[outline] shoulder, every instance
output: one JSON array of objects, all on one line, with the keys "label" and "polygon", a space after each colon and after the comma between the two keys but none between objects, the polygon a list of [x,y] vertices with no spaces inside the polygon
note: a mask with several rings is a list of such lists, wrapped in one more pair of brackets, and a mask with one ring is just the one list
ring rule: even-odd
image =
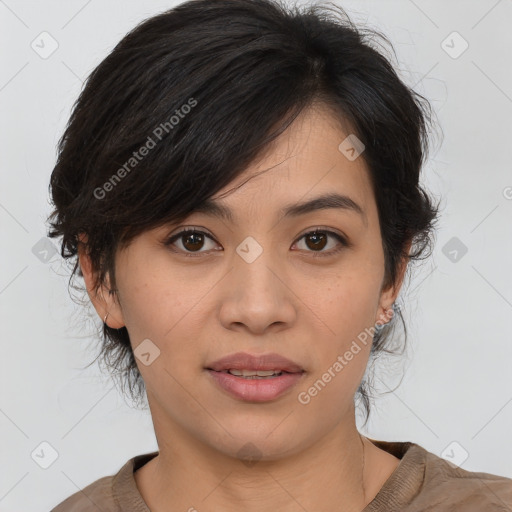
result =
[{"label": "shoulder", "polygon": [[468,471],[429,451],[417,443],[397,441],[380,441],[370,439],[375,445],[400,459],[400,463],[365,510],[365,512],[386,512],[390,510],[399,510],[403,512],[424,512],[428,511],[443,512],[463,511],[468,512],[512,512],[512,479],[506,477],[488,473]]},{"label": "shoulder", "polygon": [[418,505],[423,506],[437,505],[436,510],[454,510],[454,506],[466,512],[495,511],[512,511],[512,479],[506,477],[488,473],[469,471],[462,468],[437,455],[426,450],[419,445],[415,445],[415,449],[424,462],[424,477],[423,484],[417,496]]},{"label": "shoulder", "polygon": [[93,510],[99,510],[103,512],[126,512],[133,510],[149,512],[149,508],[146,505],[137,487],[134,474],[136,470],[158,455],[158,450],[134,456],[127,460],[116,474],[100,478],[70,496],[55,507],[49,512],[89,512]]},{"label": "shoulder", "polygon": [[81,490],[71,495],[50,511],[53,512],[84,512],[94,510],[100,510],[103,512],[117,512],[120,510],[115,502],[112,491],[112,483],[115,476],[108,476],[98,479]]}]

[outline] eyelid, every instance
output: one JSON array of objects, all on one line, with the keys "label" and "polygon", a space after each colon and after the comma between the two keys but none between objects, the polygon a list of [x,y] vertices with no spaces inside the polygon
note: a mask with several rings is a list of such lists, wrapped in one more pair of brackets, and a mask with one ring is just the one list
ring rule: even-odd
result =
[{"label": "eyelid", "polygon": [[191,225],[189,226],[185,225],[178,228],[169,235],[165,237],[165,241],[182,234],[189,232],[193,232],[202,234],[202,233],[206,234],[212,238],[213,239],[215,238],[214,237],[208,230],[204,228]]},{"label": "eyelid", "polygon": [[[194,226],[183,226],[176,231],[165,237],[162,242],[164,246],[169,247],[173,246],[174,242],[178,240],[181,237],[188,234],[201,234],[205,235],[213,241],[217,243],[215,239],[212,234],[202,228],[198,228]],[[183,251],[178,249],[174,250],[173,248],[173,252],[179,253],[184,255],[188,257],[194,257],[199,256],[202,254],[207,254],[211,251],[201,251],[194,253],[195,252]]]},{"label": "eyelid", "polygon": [[349,243],[348,237],[342,232],[329,227],[323,226],[316,226],[312,228],[308,228],[297,237],[295,243],[303,237],[308,234],[319,232],[335,235],[343,240],[343,242],[347,244],[348,247]]},{"label": "eyelid", "polygon": [[315,258],[320,257],[327,257],[334,256],[338,254],[343,250],[352,248],[353,245],[345,234],[335,231],[334,229],[320,226],[315,226],[317,227],[307,229],[300,235],[295,240],[292,245],[296,244],[303,238],[307,235],[316,233],[318,232],[327,234],[329,237],[333,237],[338,240],[340,246],[334,249],[327,251],[305,251]]},{"label": "eyelid", "polygon": [[[203,233],[215,240],[215,237],[207,229],[203,228],[199,228],[195,226],[183,226],[179,228],[178,227],[178,231],[174,231],[169,235],[165,237],[167,241],[175,236],[182,234],[184,232],[194,232],[202,234]],[[332,228],[324,226],[316,226],[314,227],[305,229],[295,240],[294,243],[307,234],[317,231],[336,234],[345,240],[347,244],[349,243],[348,238],[344,233],[335,231]]]},{"label": "eyelid", "polygon": [[[320,226],[316,226],[312,228],[308,228],[297,237],[292,244],[292,246],[296,244],[307,235],[318,232],[327,234],[329,236],[336,238],[341,245],[341,248],[328,251],[306,251],[315,257],[320,256],[328,256],[336,254],[345,248],[351,248],[352,244],[345,234],[333,230],[335,229]],[[179,230],[172,233],[163,239],[163,244],[166,246],[170,246],[183,235],[192,233],[203,234],[215,242],[218,243],[213,235],[207,230],[193,226],[182,226]],[[193,256],[211,253],[211,251],[204,251],[192,252],[177,250],[176,252],[182,253],[186,256]]]}]

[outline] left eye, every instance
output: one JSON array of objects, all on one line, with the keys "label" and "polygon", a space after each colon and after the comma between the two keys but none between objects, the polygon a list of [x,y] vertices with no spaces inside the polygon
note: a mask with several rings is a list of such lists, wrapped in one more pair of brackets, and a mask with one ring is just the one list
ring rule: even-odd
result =
[{"label": "left eye", "polygon": [[[317,229],[317,230],[309,232],[301,236],[298,240],[305,239],[305,244],[308,249],[312,249],[312,252],[320,254],[314,254],[314,256],[321,256],[333,254],[339,252],[344,247],[348,246],[346,239],[337,233],[327,230],[323,230]],[[327,251],[322,251],[328,244],[328,238],[335,238],[341,246]]]},{"label": "left eye", "polygon": [[[297,239],[294,245],[303,239],[305,244],[306,252],[312,252],[314,256],[328,256],[338,252],[349,245],[346,239],[342,236],[329,230],[322,230],[317,228],[313,231],[307,232]],[[198,253],[208,252],[208,247],[205,251],[201,251],[204,247],[205,239],[215,242],[213,238],[208,234],[202,231],[194,229],[185,229],[173,235],[163,243],[167,246],[173,246],[178,241],[182,247],[178,247],[179,251],[184,252],[186,256],[194,256]],[[324,250],[328,244],[328,240],[333,238],[338,241],[340,247],[328,250]]]}]

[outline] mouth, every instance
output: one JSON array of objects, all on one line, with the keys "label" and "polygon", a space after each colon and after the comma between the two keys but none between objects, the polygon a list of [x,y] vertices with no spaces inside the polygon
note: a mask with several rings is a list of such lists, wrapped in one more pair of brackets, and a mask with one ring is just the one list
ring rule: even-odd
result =
[{"label": "mouth", "polygon": [[274,400],[280,397],[300,382],[306,371],[297,363],[276,353],[260,354],[252,354],[244,352],[238,352],[226,356],[208,365],[205,369],[210,376],[217,389],[221,390],[230,396],[243,401],[264,402]]},{"label": "mouth", "polygon": [[254,402],[258,403],[276,400],[284,395],[299,383],[302,379],[306,371],[294,372],[289,372],[282,370],[247,370],[233,369],[217,371],[207,367],[207,372],[211,377],[215,387],[225,393],[232,398],[246,402]]},{"label": "mouth", "polygon": [[[228,373],[233,376],[240,377],[246,379],[266,379],[278,377],[284,374],[291,373],[298,373],[296,372],[289,372],[282,370],[256,370],[256,371],[245,369],[240,370],[238,369],[230,369],[228,370],[222,370],[218,372],[223,373]],[[207,370],[216,371],[210,368],[207,368]]]},{"label": "mouth", "polygon": [[276,353],[262,354],[252,354],[244,352],[238,352],[226,356],[218,360],[207,365],[207,369],[219,372],[229,371],[228,372],[240,371],[245,376],[250,376],[248,372],[253,372],[253,375],[257,376],[259,371],[264,378],[272,374],[268,372],[277,372],[298,373],[304,371],[302,367],[297,363]]}]

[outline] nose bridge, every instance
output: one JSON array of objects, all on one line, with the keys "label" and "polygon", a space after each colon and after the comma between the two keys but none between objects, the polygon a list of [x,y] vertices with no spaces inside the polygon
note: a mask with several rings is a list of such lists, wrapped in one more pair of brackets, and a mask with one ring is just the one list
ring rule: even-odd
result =
[{"label": "nose bridge", "polygon": [[288,324],[293,320],[295,311],[290,292],[285,284],[287,277],[279,275],[284,271],[278,260],[277,253],[270,248],[266,249],[252,236],[247,236],[236,248],[236,253],[233,258],[233,265],[230,275],[230,281],[221,308],[221,319],[226,327],[234,323],[238,324],[243,323],[250,329],[256,331],[263,331],[270,325],[275,323]]},{"label": "nose bridge", "polygon": [[237,256],[234,261],[235,271],[242,287],[253,293],[267,292],[271,294],[266,299],[274,298],[275,293],[280,293],[274,287],[276,278],[274,274],[280,266],[278,260],[276,252],[270,247],[265,247],[257,241],[256,237],[248,236],[236,247],[236,252]]}]

